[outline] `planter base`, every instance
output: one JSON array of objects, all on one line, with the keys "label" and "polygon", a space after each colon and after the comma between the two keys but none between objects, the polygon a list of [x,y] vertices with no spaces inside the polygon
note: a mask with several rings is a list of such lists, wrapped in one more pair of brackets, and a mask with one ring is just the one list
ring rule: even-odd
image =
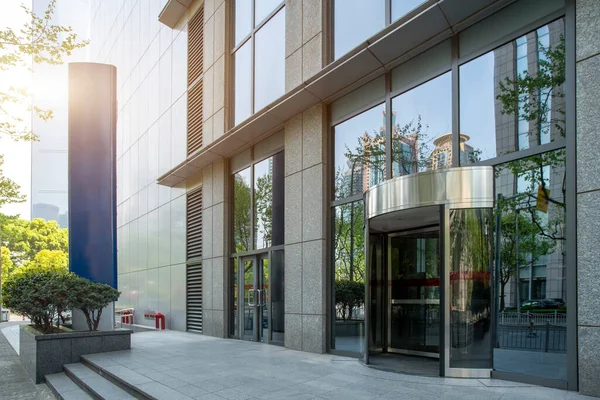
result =
[{"label": "planter base", "polygon": [[77,331],[44,335],[40,333],[31,326],[22,325],[20,329],[20,359],[32,380],[37,384],[43,383],[45,375],[62,372],[64,365],[79,362],[82,355],[131,349],[131,335],[133,331],[126,329],[110,331]]}]

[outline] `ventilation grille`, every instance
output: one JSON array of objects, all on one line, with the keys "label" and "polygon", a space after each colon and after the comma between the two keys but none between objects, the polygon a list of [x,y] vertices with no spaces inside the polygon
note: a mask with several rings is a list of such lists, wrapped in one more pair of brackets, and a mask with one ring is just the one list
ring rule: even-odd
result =
[{"label": "ventilation grille", "polygon": [[200,189],[187,193],[187,259],[188,261],[202,257],[202,187]]},{"label": "ventilation grille", "polygon": [[202,263],[187,266],[187,331],[202,333]]},{"label": "ventilation grille", "polygon": [[189,22],[188,25],[188,88],[203,74],[203,33],[204,11],[204,7],[202,6]]},{"label": "ventilation grille", "polygon": [[201,78],[195,85],[188,90],[188,107],[187,136],[188,134],[187,143],[187,154],[190,155],[201,147],[203,142],[203,83]]}]

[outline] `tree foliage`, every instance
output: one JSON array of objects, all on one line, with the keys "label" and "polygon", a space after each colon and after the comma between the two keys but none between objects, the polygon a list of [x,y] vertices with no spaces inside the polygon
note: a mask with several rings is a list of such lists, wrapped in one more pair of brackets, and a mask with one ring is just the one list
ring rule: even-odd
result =
[{"label": "tree foliage", "polygon": [[78,278],[72,290],[72,306],[82,311],[85,316],[90,331],[97,330],[103,309],[113,302],[117,300],[120,295],[120,292],[108,285],[100,283],[93,283],[86,279]]},{"label": "tree foliage", "polygon": [[[8,220],[2,227],[2,233],[1,238],[3,245],[7,247],[11,253],[11,258],[14,264],[20,266],[29,261],[33,261],[42,250],[61,251],[65,257],[68,252],[68,229],[60,227],[56,221],[47,221],[37,218],[30,221],[19,219]],[[45,262],[44,258],[48,259],[51,253],[44,253],[38,262]],[[52,253],[55,257],[59,257],[56,253]]]},{"label": "tree foliage", "polygon": [[42,250],[36,254],[33,260],[28,261],[22,266],[18,268],[15,272],[16,273],[27,270],[36,270],[40,271],[44,270],[60,272],[68,272],[68,254],[61,250]]},{"label": "tree foliage", "polygon": [[46,269],[24,268],[17,273],[10,275],[2,287],[3,302],[6,307],[29,318],[37,330],[43,333],[51,333],[56,331],[52,321],[56,321],[56,328],[60,327],[61,316],[64,311],[75,308],[80,309],[86,317],[89,330],[97,330],[102,313],[102,309],[118,299],[120,292],[106,284],[93,283],[72,273],[65,271]]},{"label": "tree foliage", "polygon": [[252,231],[251,214],[251,209],[252,205],[251,200],[251,187],[249,183],[244,181],[244,180],[240,175],[236,174],[234,178],[234,234],[235,252],[244,252],[252,249],[251,236]]},{"label": "tree foliage", "polygon": [[335,285],[335,300],[337,317],[342,319],[343,321],[352,320],[354,310],[363,305],[365,293],[364,290],[364,282],[360,282],[348,280],[336,280]]},{"label": "tree foliage", "polygon": [[[18,30],[10,28],[0,29],[0,71],[23,68],[30,69],[32,62],[36,64],[62,64],[65,57],[71,55],[73,51],[87,45],[88,41],[78,39],[77,35],[70,26],[62,26],[53,24],[52,19],[56,5],[56,0],[51,0],[48,5],[43,15],[35,15],[27,6],[21,5],[29,20]],[[5,137],[15,140],[37,140],[37,136],[25,123],[24,119],[10,108],[16,106],[22,107],[41,120],[50,120],[53,116],[52,111],[40,108],[32,104],[30,93],[24,88],[11,86],[6,90],[0,90],[0,138]],[[0,205],[25,201],[24,197],[20,194],[18,185],[13,181],[2,176],[2,159],[0,156]]]}]

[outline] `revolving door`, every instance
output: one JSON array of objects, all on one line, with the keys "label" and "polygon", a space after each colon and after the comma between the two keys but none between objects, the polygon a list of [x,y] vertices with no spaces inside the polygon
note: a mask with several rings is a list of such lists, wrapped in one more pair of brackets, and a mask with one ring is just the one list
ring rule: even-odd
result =
[{"label": "revolving door", "polygon": [[492,238],[493,174],[490,167],[466,167],[445,170],[431,171],[392,179],[372,188],[365,194],[366,246],[367,272],[365,289],[366,305],[365,363],[374,363],[381,356],[395,355],[412,370],[410,355],[414,360],[427,358],[439,376],[468,377],[489,377],[492,368],[493,298]]}]

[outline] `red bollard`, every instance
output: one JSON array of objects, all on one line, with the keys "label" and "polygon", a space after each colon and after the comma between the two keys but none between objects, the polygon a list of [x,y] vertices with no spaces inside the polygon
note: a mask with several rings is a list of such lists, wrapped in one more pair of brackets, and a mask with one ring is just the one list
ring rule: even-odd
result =
[{"label": "red bollard", "polygon": [[165,315],[159,312],[155,314],[155,325],[156,329],[159,329],[159,320],[161,321],[160,328],[161,330],[165,330]]}]

